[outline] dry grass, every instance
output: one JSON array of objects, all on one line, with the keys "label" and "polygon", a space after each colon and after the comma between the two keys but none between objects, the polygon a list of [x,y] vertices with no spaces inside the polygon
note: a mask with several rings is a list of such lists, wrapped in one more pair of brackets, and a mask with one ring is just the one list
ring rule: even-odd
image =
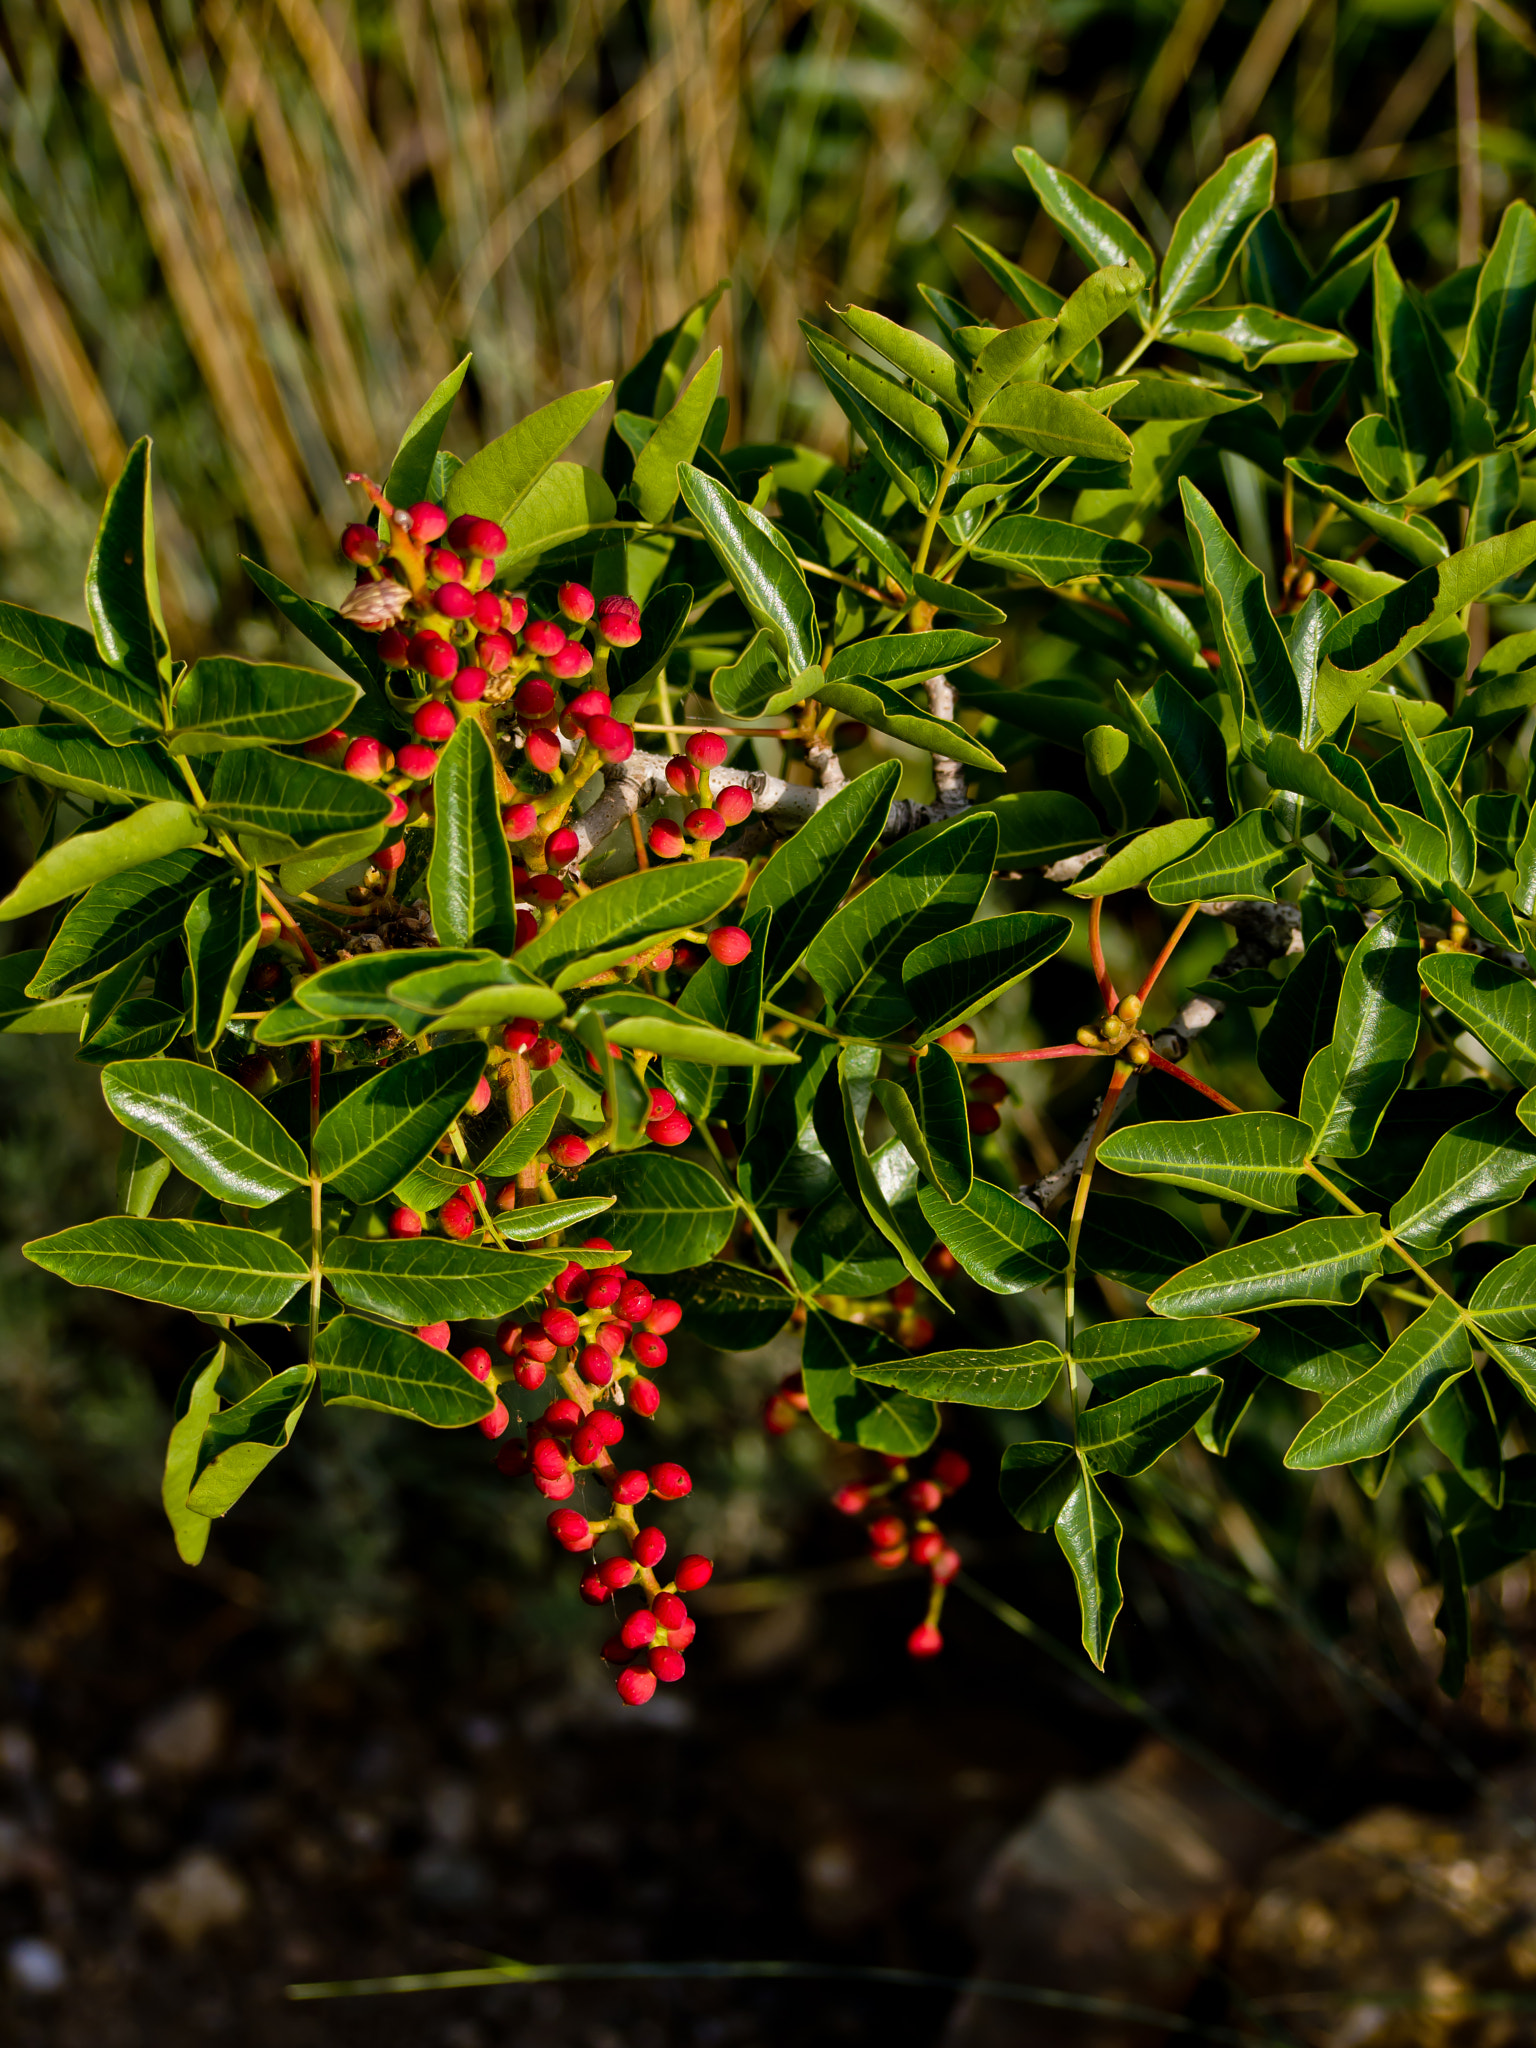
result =
[{"label": "dry grass", "polygon": [[1223,149],[1264,127],[1280,135],[1300,227],[1324,243],[1390,188],[1411,194],[1404,218],[1430,265],[1450,269],[1533,162],[1515,123],[1535,70],[1536,35],[1506,0],[1396,0],[1140,0],[957,0],[562,0],[537,8],[483,0],[0,0],[0,346],[7,426],[0,429],[0,546],[10,593],[58,605],[52,562],[74,554],[128,439],[147,428],[159,441],[174,604],[195,639],[232,624],[246,604],[235,555],[252,546],[285,576],[304,581],[346,508],[343,470],[384,464],[404,417],[467,346],[476,354],[469,427],[495,433],[556,391],[619,370],[643,340],[725,276],[734,287],[713,318],[727,351],[737,433],[835,432],[802,361],[796,319],[834,297],[907,303],[919,279],[993,299],[944,230],[957,214],[1043,273],[1062,259],[1055,232],[1024,203],[1009,151],[1026,138],[1142,218],[1154,240]]}]

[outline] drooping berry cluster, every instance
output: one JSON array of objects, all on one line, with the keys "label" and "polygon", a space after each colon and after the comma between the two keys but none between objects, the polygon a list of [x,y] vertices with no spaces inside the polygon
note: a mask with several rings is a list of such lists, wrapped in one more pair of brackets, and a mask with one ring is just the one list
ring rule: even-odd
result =
[{"label": "drooping berry cluster", "polygon": [[950,1448],[940,1448],[934,1455],[926,1475],[914,1476],[914,1461],[894,1454],[881,1457],[882,1478],[843,1486],[832,1497],[833,1505],[849,1517],[863,1517],[873,1563],[884,1569],[895,1569],[909,1560],[928,1569],[930,1580],[929,1606],[923,1621],[908,1635],[907,1650],[915,1657],[935,1656],[943,1646],[938,1624],[948,1586],[960,1568],[960,1555],[948,1544],[933,1518],[945,1500],[967,1482],[971,1472],[965,1457]]},{"label": "drooping berry cluster", "polygon": [[672,860],[689,852],[695,858],[706,857],[710,847],[731,826],[742,823],[754,810],[750,790],[738,783],[726,784],[712,798],[709,771],[724,764],[728,749],[725,737],[714,731],[702,731],[691,734],[683,752],[667,762],[666,779],[676,794],[695,805],[680,824],[670,817],[658,818],[649,829],[647,844],[656,858]]}]

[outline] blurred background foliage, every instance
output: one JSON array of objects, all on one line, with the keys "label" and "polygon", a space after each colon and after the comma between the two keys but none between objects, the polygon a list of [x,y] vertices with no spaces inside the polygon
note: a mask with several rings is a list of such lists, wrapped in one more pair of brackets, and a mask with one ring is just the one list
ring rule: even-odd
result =
[{"label": "blurred background foliage", "polygon": [[[620,372],[646,340],[724,277],[732,286],[714,315],[736,436],[836,443],[843,425],[804,358],[796,319],[853,299],[924,324],[919,282],[954,290],[989,315],[998,298],[954,229],[960,223],[1062,287],[1076,264],[1030,199],[1010,152],[1025,141],[1140,219],[1154,244],[1225,150],[1266,129],[1280,142],[1283,204],[1313,258],[1388,195],[1402,201],[1394,245],[1405,276],[1429,285],[1473,259],[1509,198],[1534,192],[1536,30],[1505,0],[688,0],[368,0],[0,0],[0,577],[9,596],[56,612],[74,609],[100,499],[137,434],[156,436],[165,589],[181,647],[278,644],[239,566],[249,552],[301,586],[339,588],[334,534],[351,511],[347,469],[383,470],[404,419],[466,349],[475,363],[449,442],[465,451],[563,390]],[[111,1207],[115,1138],[92,1079],[55,1041],[0,1039],[0,1483],[31,1527],[84,1530],[121,1502],[153,1503],[168,1402],[194,1342],[189,1323],[59,1287],[19,1261],[20,1240]],[[586,1650],[591,1632],[529,1506],[496,1485],[472,1446],[349,1417],[315,1420],[278,1480],[220,1536],[227,1555],[265,1575],[269,1613],[302,1645],[365,1656],[402,1640],[422,1605],[451,1608],[467,1640],[489,1626]],[[1164,1552],[1220,1569],[1188,1607],[1196,1629],[1237,1642],[1250,1594],[1294,1583],[1339,1636],[1355,1628],[1402,1678],[1433,1681],[1432,1578],[1404,1549],[1395,1486],[1373,1506],[1332,1473],[1305,1500],[1275,1487],[1279,1456],[1261,1413],[1223,1474],[1192,1450],[1144,1483],[1143,1530]],[[757,1417],[785,1363],[680,1352],[661,1421],[696,1451],[695,1539],[721,1557],[722,1578],[851,1548],[833,1517],[812,1528],[827,1452],[808,1427],[772,1446]],[[1207,1047],[1221,1086],[1253,1087],[1252,1030],[1240,1009]],[[1088,997],[1082,942],[1034,990],[1070,1031]],[[1084,1104],[1046,1104],[1029,1083],[1019,1133],[1039,1166]],[[987,1478],[964,1511],[986,1542],[1004,1527]],[[1147,1620],[1167,1604],[1139,1564],[1127,1593]],[[1242,1652],[1262,1667],[1276,1647],[1255,1637]]]}]

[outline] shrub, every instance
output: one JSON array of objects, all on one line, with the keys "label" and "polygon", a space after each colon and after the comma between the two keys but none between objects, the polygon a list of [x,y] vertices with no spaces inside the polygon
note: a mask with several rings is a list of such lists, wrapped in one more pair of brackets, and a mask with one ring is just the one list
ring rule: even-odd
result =
[{"label": "shrub", "polygon": [[[768,1402],[770,1429],[809,1417],[869,1462],[837,1495],[882,1564],[921,1563],[933,1590],[909,1648],[929,1656],[958,1558],[934,1520],[969,1468],[939,1437],[944,1403],[1028,1415],[1000,1462],[1002,1501],[1025,1530],[1053,1531],[1078,1582],[1086,1650],[1102,1664],[1119,1607],[1117,1489],[1189,1436],[1222,1458],[1261,1390],[1288,1415],[1290,1473],[1346,1465],[1374,1493],[1398,1444],[1439,1551],[1451,1687],[1466,1656],[1466,1586],[1532,1547],[1536,1470],[1523,1418],[1536,1393],[1536,1247],[1517,1249],[1536,1150],[1536,1002],[1525,950],[1536,885],[1521,728],[1536,697],[1536,634],[1485,641],[1488,612],[1526,597],[1536,559],[1520,464],[1535,440],[1536,216],[1511,205],[1486,262],[1421,295],[1393,265],[1388,204],[1311,267],[1273,204],[1275,149],[1265,137],[1231,155],[1178,218],[1162,262],[1122,216],[1027,149],[1020,167],[1089,274],[1065,299],[970,237],[1000,320],[928,290],[936,339],[854,306],[805,345],[851,428],[850,462],[779,444],[727,446],[718,351],[691,373],[712,299],[657,339],[620,383],[599,473],[562,457],[610,396],[606,384],[557,400],[463,463],[439,446],[464,366],[433,392],[340,548],[357,580],[335,607],[250,573],[332,670],[171,653],[156,598],[148,446],[136,446],[106,508],[85,584],[92,631],[4,606],[5,679],[42,702],[40,721],[0,733],[38,852],[2,912],[53,914],[46,945],[4,961],[6,1028],[76,1033],[123,1133],[118,1214],[27,1247],[54,1274],[186,1308],[220,1329],[178,1397],[164,1501],[185,1558],[287,1442],[311,1396],[482,1433],[553,1503],[552,1536],[586,1561],[583,1597],[627,1605],[605,1650],[631,1703],[681,1674],[705,1558],[669,1567],[654,1507],[689,1493],[687,1469],[640,1446],[675,1327],[736,1352],[803,1330],[803,1365]],[[1069,1158],[1020,1187],[1007,1071],[1033,1061],[1098,1061]],[[1028,976],[1084,948],[1098,997],[1065,1044],[999,1043]],[[1238,1104],[1185,1064],[1201,1032],[1267,1010]],[[1214,971],[1178,982],[1199,916],[1236,933]],[[1029,1298],[1005,1327],[987,1297]]]}]

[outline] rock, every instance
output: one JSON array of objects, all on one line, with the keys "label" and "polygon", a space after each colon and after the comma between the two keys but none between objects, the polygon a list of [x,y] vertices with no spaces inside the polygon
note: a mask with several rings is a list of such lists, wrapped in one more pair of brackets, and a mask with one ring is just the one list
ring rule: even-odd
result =
[{"label": "rock", "polygon": [[165,1874],[142,1882],[134,1896],[139,1912],[179,1948],[192,1949],[211,1933],[235,1926],[250,1910],[250,1894],[243,1880],[220,1858],[202,1849],[188,1852]]},{"label": "rock", "polygon": [[[1452,1819],[1383,1806],[1361,1815],[1324,1843],[1299,1848],[1272,1863],[1229,1945],[1227,1966],[1239,1997],[1273,2003],[1275,2018],[1291,2038],[1324,2048],[1396,2048],[1454,2040],[1459,2048],[1524,2048],[1536,2042],[1536,2014],[1496,2009],[1502,1996],[1528,2001],[1536,1983],[1536,1770],[1503,1773],[1471,1812]],[[1493,2009],[1476,2011],[1479,1997],[1490,1998]]]},{"label": "rock", "polygon": [[[977,1977],[1109,1998],[1173,2013],[1181,2010],[1220,1947],[1227,1919],[1242,1899],[1246,1879],[1289,1837],[1277,1823],[1166,1744],[1151,1741],[1116,1772],[1092,1784],[1058,1787],[998,1851],[979,1885],[976,1900],[980,1952],[973,1971]],[[1156,2029],[1110,2017],[1032,2008],[973,1995],[956,2005],[944,2048],[1056,2048],[1142,2048],[1158,2038]]]},{"label": "rock", "polygon": [[6,1953],[7,1974],[12,1985],[19,1993],[35,1997],[52,1996],[63,1990],[68,1975],[64,1957],[54,1945],[38,1937],[26,1937],[11,1942]]},{"label": "rock", "polygon": [[140,1763],[153,1772],[171,1776],[195,1777],[211,1768],[223,1750],[227,1729],[227,1711],[222,1700],[211,1694],[196,1694],[174,1703],[143,1723],[134,1738],[134,1751]]}]

